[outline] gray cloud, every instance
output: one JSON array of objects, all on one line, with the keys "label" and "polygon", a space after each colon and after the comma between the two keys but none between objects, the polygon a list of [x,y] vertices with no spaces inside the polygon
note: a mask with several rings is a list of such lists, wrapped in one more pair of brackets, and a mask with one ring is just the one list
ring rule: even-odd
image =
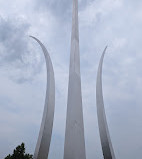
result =
[{"label": "gray cloud", "polygon": [[43,8],[45,12],[46,11],[48,7],[48,11],[49,10],[55,15],[59,17],[64,19],[65,18],[69,17],[69,16],[71,13],[71,7],[72,1],[71,0],[65,1],[67,0],[56,0],[48,1],[44,0],[40,1],[41,0],[36,0],[37,2],[35,6],[37,10],[38,9],[39,11],[43,11]]},{"label": "gray cloud", "polygon": [[25,35],[27,35],[27,30],[29,29],[29,25],[27,24],[21,23],[13,20],[4,20],[2,17],[0,20],[0,43],[2,49],[4,49],[0,51],[1,53],[1,62],[9,62],[7,63],[15,62],[15,60],[21,60],[22,62],[22,55],[26,53],[24,52],[28,52],[28,49],[26,40]]},{"label": "gray cloud", "polygon": [[32,80],[34,75],[36,75],[40,70],[42,65],[42,61],[39,54],[38,54],[36,49],[34,49],[34,46],[29,39],[30,39],[28,33],[30,28],[30,24],[26,22],[22,19],[12,19],[8,18],[8,19],[1,18],[0,21],[0,60],[1,66],[7,67],[7,68],[12,79],[18,82],[23,82],[28,80]]},{"label": "gray cloud", "polygon": [[[71,19],[72,5],[72,0],[54,0],[50,1],[44,0],[36,0],[36,2],[37,2],[35,6],[38,10],[43,12],[43,8],[45,12],[46,11],[49,10],[56,16],[58,16],[58,18],[68,21],[68,19]],[[91,2],[94,0],[79,0],[79,9],[83,10],[82,9],[86,6],[86,4]]]}]

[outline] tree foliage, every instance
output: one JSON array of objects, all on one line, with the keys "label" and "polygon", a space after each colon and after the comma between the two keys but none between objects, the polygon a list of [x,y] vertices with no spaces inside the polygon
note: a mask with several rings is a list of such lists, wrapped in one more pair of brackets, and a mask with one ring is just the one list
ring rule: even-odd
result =
[{"label": "tree foliage", "polygon": [[9,154],[6,158],[5,156],[5,159],[33,159],[33,156],[29,154],[26,154],[25,151],[25,145],[23,142],[22,144],[16,147],[16,150],[15,148],[12,155]]}]

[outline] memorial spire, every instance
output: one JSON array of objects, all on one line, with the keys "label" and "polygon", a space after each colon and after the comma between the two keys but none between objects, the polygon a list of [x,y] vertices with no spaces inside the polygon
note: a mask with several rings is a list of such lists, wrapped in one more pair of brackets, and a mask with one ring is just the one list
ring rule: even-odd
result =
[{"label": "memorial spire", "polygon": [[81,85],[80,68],[80,63],[79,44],[79,38],[78,19],[78,0],[73,0],[73,4],[72,21],[72,28],[71,43],[70,62],[69,76],[68,95],[67,112],[66,129],[65,136],[64,155],[64,159],[86,159],[85,147],[84,128],[83,118],[82,101]]}]

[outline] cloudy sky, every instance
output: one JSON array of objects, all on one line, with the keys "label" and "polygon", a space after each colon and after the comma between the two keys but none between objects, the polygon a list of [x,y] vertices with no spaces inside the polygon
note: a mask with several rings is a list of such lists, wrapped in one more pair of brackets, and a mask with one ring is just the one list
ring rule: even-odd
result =
[{"label": "cloudy sky", "polygon": [[[56,102],[54,126],[50,151],[49,159],[62,159],[63,157],[66,111],[67,105],[67,97],[68,79],[69,63],[71,28],[72,0],[0,0],[0,158],[2,159],[7,155],[12,152],[17,145],[25,141],[27,152],[34,154],[34,151],[40,126],[44,103],[46,80],[46,72],[44,56],[39,46],[34,40],[29,38],[29,34],[35,36],[43,42],[49,51],[53,64],[55,74],[56,88]],[[86,153],[88,159],[103,159],[100,142],[96,112],[96,100],[95,89],[97,68],[101,54],[105,46],[108,45],[107,53],[104,60],[103,73],[103,86],[104,100],[108,124],[116,157],[116,159],[133,159],[142,158],[142,38],[141,34],[142,30],[142,0],[79,0],[79,18],[80,40],[80,51],[81,69],[82,87],[83,107],[85,131]]]}]

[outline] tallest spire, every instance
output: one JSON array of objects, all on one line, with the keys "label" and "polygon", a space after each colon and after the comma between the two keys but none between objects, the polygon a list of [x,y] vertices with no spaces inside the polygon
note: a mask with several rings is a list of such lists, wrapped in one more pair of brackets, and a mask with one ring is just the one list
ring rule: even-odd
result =
[{"label": "tallest spire", "polygon": [[80,69],[80,64],[79,45],[79,39],[78,20],[78,0],[73,0],[73,4],[72,23],[72,30],[71,45],[70,62],[69,77],[68,94],[67,113],[66,129],[65,136],[64,155],[64,159],[86,159],[85,148],[84,129],[83,117],[82,102],[81,86]]},{"label": "tallest spire", "polygon": [[78,21],[78,0],[73,0],[73,5],[72,20],[72,28],[71,47],[70,63],[70,72],[73,71],[74,71],[79,74],[80,74],[80,65],[79,50],[79,36]]}]

